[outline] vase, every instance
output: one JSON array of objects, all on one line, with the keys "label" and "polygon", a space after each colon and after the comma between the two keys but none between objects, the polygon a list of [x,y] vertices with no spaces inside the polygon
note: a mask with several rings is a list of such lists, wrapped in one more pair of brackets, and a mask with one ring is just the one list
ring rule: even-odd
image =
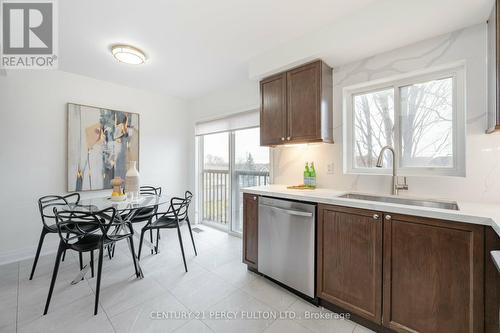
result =
[{"label": "vase", "polygon": [[130,161],[129,164],[129,168],[127,172],[126,171],[125,184],[125,191],[128,199],[134,200],[135,199],[139,198],[140,180],[140,176],[138,171],[136,167],[136,161]]}]

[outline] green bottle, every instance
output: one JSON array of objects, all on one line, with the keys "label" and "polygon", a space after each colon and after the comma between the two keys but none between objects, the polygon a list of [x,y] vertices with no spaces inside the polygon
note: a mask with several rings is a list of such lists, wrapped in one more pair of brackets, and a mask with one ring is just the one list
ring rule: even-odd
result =
[{"label": "green bottle", "polygon": [[313,187],[314,189],[316,186],[316,173],[314,165],[314,162],[311,162],[310,175],[310,181],[309,186]]},{"label": "green bottle", "polygon": [[304,184],[305,186],[309,186],[310,180],[310,172],[308,164],[308,162],[306,162],[304,172]]}]

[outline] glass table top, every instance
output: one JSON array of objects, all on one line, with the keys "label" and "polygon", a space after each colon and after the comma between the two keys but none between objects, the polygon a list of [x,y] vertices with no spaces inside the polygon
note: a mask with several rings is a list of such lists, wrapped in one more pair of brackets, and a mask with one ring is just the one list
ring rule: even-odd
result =
[{"label": "glass table top", "polygon": [[142,195],[137,199],[131,200],[127,199],[122,201],[112,201],[110,197],[99,197],[93,198],[83,199],[79,201],[78,205],[73,205],[63,206],[65,210],[80,210],[84,209],[94,211],[98,211],[112,207],[116,209],[118,212],[134,210],[151,207],[162,205],[170,202],[171,197],[164,195],[159,196],[153,195]]}]

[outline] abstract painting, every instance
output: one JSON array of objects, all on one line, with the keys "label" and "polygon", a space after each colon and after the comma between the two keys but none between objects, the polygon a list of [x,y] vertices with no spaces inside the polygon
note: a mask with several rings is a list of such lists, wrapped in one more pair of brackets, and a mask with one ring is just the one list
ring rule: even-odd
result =
[{"label": "abstract painting", "polygon": [[139,114],[89,106],[68,103],[68,192],[80,191],[112,189],[111,181],[115,176],[124,179],[130,161],[136,161],[139,166]]}]

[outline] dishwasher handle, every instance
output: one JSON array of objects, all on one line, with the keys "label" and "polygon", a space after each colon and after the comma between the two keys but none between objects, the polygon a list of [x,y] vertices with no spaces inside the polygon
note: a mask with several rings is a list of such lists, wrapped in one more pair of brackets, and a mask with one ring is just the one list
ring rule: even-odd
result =
[{"label": "dishwasher handle", "polygon": [[287,209],[269,205],[261,203],[259,206],[262,206],[276,210],[283,213],[290,215],[306,217],[313,217],[313,213],[309,212],[300,211]]}]

